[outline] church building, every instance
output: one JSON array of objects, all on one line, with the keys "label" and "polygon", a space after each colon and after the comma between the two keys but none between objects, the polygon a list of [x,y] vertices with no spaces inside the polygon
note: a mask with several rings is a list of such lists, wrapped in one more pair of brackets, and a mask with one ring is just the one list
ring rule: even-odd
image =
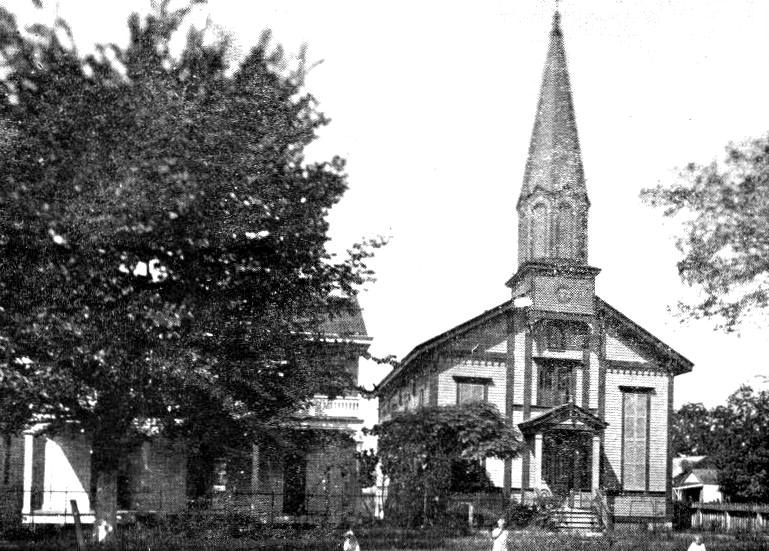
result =
[{"label": "church building", "polygon": [[506,284],[511,289],[511,299],[415,347],[379,385],[380,422],[403,411],[482,400],[492,403],[519,428],[526,447],[518,458],[507,461],[488,459],[485,466],[490,480],[503,495],[525,502],[545,493],[563,497],[565,506],[588,511],[597,501],[614,524],[667,524],[671,518],[671,461],[670,430],[675,376],[691,371],[693,363],[597,296],[594,287],[600,269],[588,263],[588,217],[589,205],[559,15],[555,12],[539,100],[520,196],[516,206],[518,221],[518,269]]}]

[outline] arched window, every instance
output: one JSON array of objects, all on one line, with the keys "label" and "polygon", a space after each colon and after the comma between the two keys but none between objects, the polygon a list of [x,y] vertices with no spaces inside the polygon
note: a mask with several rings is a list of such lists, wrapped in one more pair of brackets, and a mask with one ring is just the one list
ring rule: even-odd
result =
[{"label": "arched window", "polygon": [[588,341],[589,329],[584,323],[555,320],[550,320],[545,322],[544,327],[544,347],[550,350],[581,350],[587,345]]},{"label": "arched window", "polygon": [[574,211],[571,205],[567,203],[562,203],[559,207],[556,222],[556,244],[557,256],[560,258],[575,258],[576,227]]},{"label": "arched window", "polygon": [[565,326],[558,322],[551,322],[546,325],[546,344],[548,349],[555,350],[564,350],[566,347],[566,337]]},{"label": "arched window", "polygon": [[530,236],[531,258],[541,258],[547,256],[547,206],[543,203],[538,203],[532,208],[531,215]]}]

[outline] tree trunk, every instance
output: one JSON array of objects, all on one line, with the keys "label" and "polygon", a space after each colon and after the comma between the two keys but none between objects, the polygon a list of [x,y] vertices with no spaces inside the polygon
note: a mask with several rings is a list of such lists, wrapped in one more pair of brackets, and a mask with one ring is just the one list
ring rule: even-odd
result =
[{"label": "tree trunk", "polygon": [[97,471],[95,502],[94,506],[95,516],[93,528],[93,536],[94,540],[100,543],[111,538],[117,525],[117,473],[115,469]]}]

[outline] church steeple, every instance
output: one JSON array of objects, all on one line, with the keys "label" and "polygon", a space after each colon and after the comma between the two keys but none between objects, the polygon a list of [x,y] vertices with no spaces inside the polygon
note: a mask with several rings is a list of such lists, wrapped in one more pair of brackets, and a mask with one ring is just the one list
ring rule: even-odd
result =
[{"label": "church steeple", "polygon": [[586,188],[562,33],[560,25],[560,13],[556,10],[550,35],[550,43],[545,64],[540,95],[521,192],[517,205],[519,220],[519,266],[530,261],[576,264],[587,264],[587,215],[589,204]]}]

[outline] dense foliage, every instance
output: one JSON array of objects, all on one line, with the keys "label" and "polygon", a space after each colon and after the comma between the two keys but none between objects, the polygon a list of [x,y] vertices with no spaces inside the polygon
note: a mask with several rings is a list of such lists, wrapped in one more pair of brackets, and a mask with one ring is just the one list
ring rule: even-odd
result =
[{"label": "dense foliage", "polygon": [[728,398],[726,405],[716,407],[709,410],[700,404],[686,404],[676,412],[673,424],[673,450],[675,454],[694,455],[707,455],[709,464],[717,467],[720,487],[727,498],[734,502],[769,502],[769,390],[757,391],[744,385]]},{"label": "dense foliage", "polygon": [[369,277],[367,244],[353,246],[345,261],[328,256],[326,214],[347,188],[342,160],[307,164],[302,153],[327,121],[303,86],[302,71],[288,73],[281,51],[270,48],[266,35],[235,67],[226,43],[210,43],[202,32],[191,31],[181,55],[172,55],[168,44],[184,19],[184,11],[171,12],[163,2],[156,15],[129,19],[130,41],[126,47],[102,46],[95,55],[81,55],[73,45],[66,24],[21,30],[12,15],[0,7],[0,152],[0,430],[16,430],[33,418],[48,421],[50,430],[73,423],[90,435],[98,483],[96,515],[113,514],[116,461],[137,437],[159,433],[185,436],[210,454],[220,445],[273,432],[312,394],[321,390],[331,394],[351,384],[346,374],[319,360],[312,342],[322,318],[348,308],[350,298]]},{"label": "dense foliage", "polygon": [[711,318],[728,330],[733,330],[744,316],[757,309],[765,308],[769,302],[769,135],[740,145],[728,145],[724,162],[705,165],[690,164],[685,170],[680,181],[672,186],[645,190],[642,195],[649,204],[662,207],[665,216],[672,217],[679,215],[683,223],[683,232],[677,243],[683,256],[678,263],[679,274],[684,282],[700,291],[698,302],[681,304],[684,313],[690,316]]},{"label": "dense foliage", "polygon": [[484,471],[476,466],[486,458],[511,458],[517,456],[522,446],[522,437],[513,425],[504,419],[493,405],[483,402],[462,405],[426,407],[410,412],[403,412],[374,428],[374,434],[378,435],[378,450],[383,472],[389,479],[387,514],[394,521],[407,525],[428,524],[445,510],[445,499],[452,489],[461,491],[460,480],[455,481],[452,472],[461,478],[470,471]]}]

